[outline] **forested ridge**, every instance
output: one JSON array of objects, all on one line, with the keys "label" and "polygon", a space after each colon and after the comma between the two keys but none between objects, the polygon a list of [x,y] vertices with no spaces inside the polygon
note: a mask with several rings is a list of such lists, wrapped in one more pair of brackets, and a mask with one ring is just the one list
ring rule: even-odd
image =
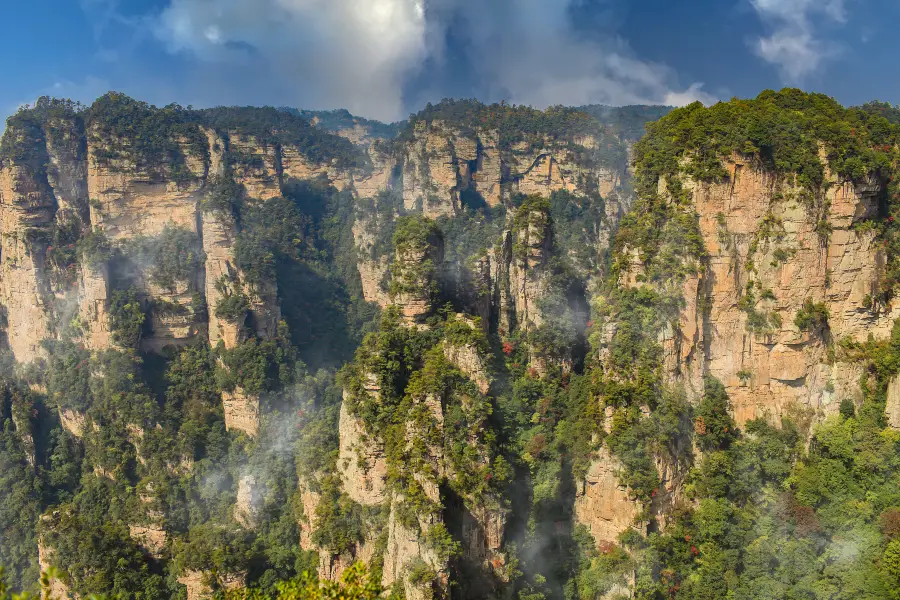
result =
[{"label": "forested ridge", "polygon": [[[53,323],[37,361],[18,364],[8,342],[0,347],[0,599],[12,591],[65,593],[41,576],[42,565],[69,593],[117,598],[191,598],[190,586],[224,598],[516,598],[520,599],[900,599],[900,424],[891,420],[890,396],[900,371],[900,323],[885,336],[837,338],[837,319],[822,297],[812,295],[784,319],[767,287],[763,247],[784,228],[774,215],[764,219],[765,235],[733,237],[726,215],[699,215],[697,199],[709,186],[734,184],[736,160],[771,177],[772,204],[795,203],[824,249],[836,235],[831,205],[837,187],[866,190],[868,206],[846,229],[877,256],[876,279],[858,308],[874,323],[890,317],[900,272],[900,110],[883,102],[847,109],[825,96],[788,89],[704,107],[526,107],[448,99],[390,127],[346,114],[267,108],[156,107],[111,92],[89,107],[47,98],[11,117],[0,145],[0,160],[10,179],[29,177],[56,216],[18,231],[53,297]],[[704,367],[699,390],[673,371],[671,341],[685,327],[686,283],[710,274],[713,254],[702,221],[719,223],[723,245],[750,247],[751,262],[740,264],[743,336],[771,348],[779,330],[794,327],[793,345],[816,344],[829,367],[852,364],[855,390],[818,407],[799,402],[738,418],[726,382]],[[61,147],[84,158],[88,168],[189,195],[198,216],[147,235],[114,233],[108,203],[65,204]],[[477,157],[452,166],[481,177],[484,131],[497,135],[499,203],[490,206],[475,188],[454,189],[452,209],[428,219],[401,181],[413,146],[434,121],[451,125],[450,148],[472,138]],[[583,507],[605,464],[614,475],[609,498],[629,505],[628,523],[604,539]],[[522,194],[508,164],[514,152],[552,155],[544,189]],[[90,345],[95,325],[80,298],[98,272],[109,284],[102,324],[111,341],[101,348]],[[259,400],[258,432],[226,425],[226,403],[246,396]],[[224,224],[230,270],[209,285],[211,229]],[[360,265],[383,265],[383,306],[366,301]],[[188,323],[190,342],[150,344],[169,323]],[[593,181],[625,162],[632,151],[634,163],[604,195]],[[356,188],[382,167],[391,185],[366,198]],[[368,148],[335,134],[358,125],[379,141]],[[215,340],[193,330],[217,321],[238,333]],[[709,314],[714,287],[698,286],[697,314]],[[287,176],[295,150],[312,177]],[[736,379],[755,385],[760,374],[740,371]],[[578,174],[566,181],[560,164]]]}]

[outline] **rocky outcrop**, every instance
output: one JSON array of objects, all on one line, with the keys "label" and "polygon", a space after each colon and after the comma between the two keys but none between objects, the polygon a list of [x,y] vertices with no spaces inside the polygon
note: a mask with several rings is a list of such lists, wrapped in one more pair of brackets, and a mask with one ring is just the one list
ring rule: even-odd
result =
[{"label": "rocky outcrop", "polygon": [[385,308],[390,302],[389,294],[384,284],[387,278],[390,266],[388,256],[376,256],[374,249],[378,228],[385,225],[377,223],[374,218],[361,215],[357,215],[352,230],[359,257],[357,263],[364,299],[369,302],[373,302]]},{"label": "rocky outcrop", "polygon": [[262,507],[263,498],[260,487],[256,479],[253,475],[245,475],[238,481],[238,489],[235,504],[233,510],[234,519],[245,528],[252,529],[256,526],[260,511]]},{"label": "rocky outcrop", "polygon": [[87,259],[82,262],[81,269],[82,274],[81,293],[81,315],[83,319],[84,337],[87,347],[96,350],[103,350],[109,348],[112,342],[109,320],[109,310],[110,290],[108,266],[103,262],[95,262]]},{"label": "rocky outcrop", "polygon": [[304,550],[317,552],[319,557],[318,576],[321,580],[337,581],[345,570],[355,562],[362,562],[368,565],[375,556],[377,543],[376,539],[382,532],[375,530],[369,530],[365,532],[365,539],[354,543],[350,550],[337,554],[323,548],[318,547],[313,541],[313,535],[316,529],[316,512],[321,500],[320,494],[312,489],[312,485],[309,480],[301,479],[298,485],[297,495],[303,513],[300,517],[298,523],[300,531],[300,547]]},{"label": "rocky outcrop", "polygon": [[[71,592],[63,580],[57,575],[49,578],[49,597],[55,600],[61,600],[78,599],[77,595]],[[55,568],[55,550],[39,540],[38,545],[38,563],[42,573],[48,573]],[[42,517],[45,521],[47,516]]]},{"label": "rocky outcrop", "polygon": [[187,600],[206,600],[214,596],[213,577],[215,577],[216,588],[224,590],[236,590],[246,586],[246,574],[240,573],[233,574],[225,573],[219,573],[215,575],[201,571],[193,570],[186,570],[176,581],[186,587]]},{"label": "rocky outcrop", "polygon": [[190,344],[201,338],[206,338],[206,314],[198,315],[195,311],[195,295],[198,284],[192,281],[178,281],[173,289],[163,289],[149,282],[146,286],[149,308],[150,334],[142,338],[141,345],[145,351],[160,353],[167,347],[178,347]]},{"label": "rocky outcrop", "polygon": [[464,374],[475,382],[479,390],[483,394],[487,394],[490,388],[491,380],[488,374],[487,362],[485,358],[474,344],[468,344],[462,345],[445,342],[444,347],[444,353],[448,360],[453,364]]},{"label": "rocky outcrop", "polygon": [[280,159],[277,147],[273,145],[263,145],[252,136],[244,135],[233,131],[228,133],[228,150],[235,181],[244,187],[248,196],[255,199],[264,200],[281,196],[281,178]]},{"label": "rocky outcrop", "polygon": [[87,424],[86,415],[76,410],[60,406],[58,412],[62,427],[72,435],[77,438],[82,438]]},{"label": "rocky outcrop", "polygon": [[597,543],[616,544],[621,533],[634,526],[639,513],[639,507],[630,497],[627,489],[618,483],[616,472],[621,468],[604,446],[596,454],[583,481],[578,482],[574,510],[576,521],[588,528]]},{"label": "rocky outcrop", "polygon": [[[36,165],[12,162],[0,167],[0,301],[6,309],[9,344],[17,360],[26,363],[34,361],[42,352],[40,345],[41,341],[52,336],[51,315],[51,293],[47,274],[44,267],[47,244],[41,241],[41,234],[53,225],[56,204],[44,172]],[[5,135],[15,135],[13,131]]]},{"label": "rocky outcrop", "polygon": [[227,293],[234,293],[233,281],[237,279],[237,271],[233,264],[232,252],[236,235],[236,228],[231,215],[223,215],[213,211],[205,210],[201,213],[202,243],[205,259],[205,295],[208,309],[208,333],[210,345],[215,347],[221,339],[227,349],[233,349],[239,342],[243,323],[240,319],[234,320],[221,319],[216,313],[216,306]]},{"label": "rocky outcrop", "polygon": [[548,208],[535,203],[522,205],[514,217],[513,230],[506,234],[504,251],[508,256],[504,263],[509,265],[508,275],[502,279],[508,282],[508,289],[500,293],[507,295],[506,304],[513,314],[513,321],[520,330],[526,333],[530,332],[541,326],[544,320],[541,311],[540,302],[545,296],[548,290],[548,272],[547,267],[550,256],[551,244],[550,220]]},{"label": "rocky outcrop", "polygon": [[375,506],[383,503],[386,498],[387,464],[382,442],[366,434],[363,424],[357,416],[351,415],[347,408],[345,391],[345,402],[341,404],[339,426],[339,454],[337,466],[344,490],[351,499],[364,506]]},{"label": "rocky outcrop", "polygon": [[449,598],[449,575],[447,566],[430,546],[425,543],[423,533],[438,522],[434,516],[429,519],[422,519],[411,528],[400,521],[395,510],[396,503],[403,500],[395,496],[388,520],[387,535],[387,544],[384,555],[382,586],[388,590],[396,582],[401,581],[407,600],[437,600]]},{"label": "rocky outcrop", "polygon": [[130,537],[134,540],[149,553],[156,558],[160,558],[164,551],[167,539],[167,533],[165,529],[162,525],[152,523],[143,525],[129,525],[129,531]]},{"label": "rocky outcrop", "polygon": [[508,577],[506,568],[507,556],[503,551],[508,515],[508,510],[500,507],[499,504],[492,505],[488,499],[485,504],[477,506],[471,510],[463,510],[462,521],[463,557],[473,564],[480,565],[485,573],[491,573],[503,582],[508,582]]},{"label": "rocky outcrop", "polygon": [[241,431],[252,437],[258,436],[260,421],[260,402],[258,397],[244,392],[239,387],[232,391],[222,391],[222,397],[226,429]]},{"label": "rocky outcrop", "polygon": [[27,463],[33,468],[36,463],[36,448],[33,428],[27,412],[23,413],[22,409],[16,409],[15,400],[10,412],[14,429],[20,441]]},{"label": "rocky outcrop", "polygon": [[422,221],[411,225],[409,234],[397,239],[396,255],[392,270],[391,299],[399,308],[404,322],[411,325],[421,325],[432,312],[437,283],[436,276],[437,270],[443,261],[443,240],[438,229],[429,221]]},{"label": "rocky outcrop", "polygon": [[[685,381],[696,395],[702,388],[702,377],[707,371],[725,384],[739,424],[759,416],[778,417],[794,404],[824,415],[836,413],[840,399],[833,392],[858,388],[858,373],[852,366],[829,360],[827,348],[831,340],[887,337],[900,311],[900,307],[873,306],[881,266],[886,261],[873,233],[853,225],[875,215],[879,186],[876,182],[854,184],[827,173],[828,187],[813,205],[804,205],[804,191],[737,155],[726,163],[731,181],[720,184],[687,182],[699,220],[699,228],[709,255],[709,272],[687,280],[684,285],[686,308],[682,311],[680,330],[665,341],[670,376]],[[825,329],[800,330],[794,321],[808,298],[828,310]],[[699,308],[700,303],[708,307],[706,315]]]},{"label": "rocky outcrop", "polygon": [[403,201],[407,211],[421,210],[428,217],[455,216],[465,207],[497,206],[511,193],[536,194],[548,197],[554,191],[567,191],[584,196],[599,194],[604,198],[617,195],[627,176],[626,163],[605,165],[585,155],[600,143],[591,136],[574,137],[570,140],[544,139],[542,144],[522,142],[506,147],[501,146],[499,130],[493,129],[465,129],[445,121],[416,121],[410,140],[402,148]]},{"label": "rocky outcrop", "polygon": [[310,482],[302,477],[298,483],[297,494],[302,511],[302,515],[299,515],[298,523],[300,531],[300,547],[305,551],[318,550],[313,542],[312,537],[315,530],[315,513],[320,501],[320,494],[312,489]]},{"label": "rocky outcrop", "polygon": [[887,389],[886,408],[886,414],[889,425],[895,429],[900,429],[900,377],[895,376],[890,381]]},{"label": "rocky outcrop", "polygon": [[[197,231],[197,213],[207,172],[207,164],[203,158],[195,155],[185,142],[180,143],[189,177],[177,180],[171,176],[160,177],[155,173],[141,170],[127,159],[107,159],[106,155],[107,147],[114,143],[106,138],[105,134],[95,128],[89,135],[88,149],[89,163],[87,175],[87,187],[91,198],[90,211],[91,224],[113,240],[158,235],[167,225]],[[128,145],[129,140],[117,140]]]}]

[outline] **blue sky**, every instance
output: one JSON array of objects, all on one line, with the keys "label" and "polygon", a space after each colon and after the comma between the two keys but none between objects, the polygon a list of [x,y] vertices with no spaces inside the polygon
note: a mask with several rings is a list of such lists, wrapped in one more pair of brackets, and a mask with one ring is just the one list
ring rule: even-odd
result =
[{"label": "blue sky", "polygon": [[895,30],[900,18],[900,0],[169,0],[11,0],[0,23],[0,116],[45,93],[88,102],[112,88],[159,105],[175,101],[185,105],[254,104],[288,105],[312,109],[345,107],[358,114],[386,120],[402,118],[428,101],[462,96],[535,105],[644,102],[681,104],[697,99],[709,102],[734,96],[753,96],[763,89],[791,85],[832,95],[846,105],[877,98],[900,104],[900,39]]}]

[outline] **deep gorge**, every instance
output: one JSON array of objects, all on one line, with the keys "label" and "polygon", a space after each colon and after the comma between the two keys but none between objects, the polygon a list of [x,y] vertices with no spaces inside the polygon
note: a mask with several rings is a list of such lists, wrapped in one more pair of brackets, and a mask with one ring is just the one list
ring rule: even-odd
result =
[{"label": "deep gorge", "polygon": [[788,89],[711,106],[534,108],[444,100],[391,127],[336,113],[266,108],[158,108],[113,92],[88,107],[46,97],[10,118],[0,146],[0,304],[3,308],[0,484],[0,561],[14,590],[34,587],[42,569],[58,568],[52,590],[61,597],[202,598],[249,586],[270,594],[276,583],[309,571],[333,581],[358,561],[391,598],[739,598],[894,598],[900,586],[900,329],[895,333],[900,217],[900,111],[877,103],[846,109],[825,96]]}]

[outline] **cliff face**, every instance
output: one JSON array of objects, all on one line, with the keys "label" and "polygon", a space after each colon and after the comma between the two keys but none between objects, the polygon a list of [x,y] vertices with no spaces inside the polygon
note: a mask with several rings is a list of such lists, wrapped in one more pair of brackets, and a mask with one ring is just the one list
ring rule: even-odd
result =
[{"label": "cliff face", "polygon": [[[877,199],[883,191],[878,181],[854,183],[827,172],[821,215],[800,201],[801,190],[793,189],[780,178],[737,157],[727,164],[729,182],[712,185],[688,182],[709,260],[709,271],[684,283],[687,310],[682,313],[680,334],[667,341],[667,367],[673,377],[684,377],[691,389],[699,390],[701,377],[708,372],[726,385],[739,424],[758,417],[780,418],[792,406],[808,407],[819,418],[836,413],[841,398],[859,399],[859,366],[828,356],[828,347],[835,340],[865,341],[868,336],[886,338],[899,314],[894,306],[875,306],[880,273],[886,259],[874,232],[858,228],[877,214]],[[802,329],[794,322],[808,300],[826,309],[827,326]],[[771,325],[754,330],[753,318],[760,313],[767,314]],[[705,316],[697,307],[703,301],[708,308]],[[750,307],[749,293],[756,302]]]},{"label": "cliff face", "polygon": [[[614,544],[627,529],[666,532],[673,522],[685,527],[677,506],[706,502],[705,493],[686,484],[688,472],[721,474],[725,468],[715,462],[728,452],[726,444],[712,442],[710,407],[716,402],[723,420],[719,435],[772,428],[797,432],[800,443],[817,444],[816,431],[869,411],[876,423],[897,426],[897,377],[879,362],[884,347],[893,347],[897,319],[894,235],[896,145],[862,137],[854,127],[846,137],[827,135],[812,116],[827,106],[835,122],[852,118],[829,99],[809,99],[789,118],[809,139],[759,137],[760,124],[773,116],[763,110],[804,95],[790,91],[763,94],[755,101],[705,108],[698,104],[667,116],[636,146],[636,199],[633,211],[625,217],[613,243],[609,278],[593,298],[595,319],[592,336],[604,388],[597,407],[606,411],[606,433],[577,485],[574,515],[601,545]],[[678,414],[667,432],[639,433],[640,427],[658,428],[668,410]],[[647,449],[638,465],[635,438]]]},{"label": "cliff face", "polygon": [[[706,270],[686,276],[679,291],[684,304],[675,327],[661,332],[666,372],[672,382],[682,382],[696,398],[702,391],[704,377],[711,374],[725,384],[739,424],[761,417],[777,420],[789,410],[808,410],[819,419],[836,412],[841,398],[859,399],[860,366],[827,351],[835,341],[887,337],[899,313],[892,305],[877,306],[875,301],[886,258],[873,230],[859,227],[874,218],[883,189],[877,181],[852,183],[827,171],[826,190],[818,201],[821,211],[803,204],[803,190],[793,187],[785,178],[736,155],[727,161],[728,181],[713,184],[686,179],[683,186],[691,198],[708,263]],[[795,322],[810,301],[828,314],[827,323],[803,329]],[[638,259],[627,266],[620,280],[631,286],[641,286],[643,267]],[[659,180],[659,195],[667,195],[666,180]]]},{"label": "cliff face", "polygon": [[[155,109],[111,93],[86,112],[67,108],[51,119],[43,105],[7,128],[0,167],[0,301],[6,313],[5,332],[14,361],[50,371],[42,387],[60,428],[53,451],[76,459],[88,475],[93,494],[122,495],[113,545],[167,569],[169,591],[180,581],[190,597],[207,597],[216,572],[223,587],[242,585],[247,565],[217,564],[215,573],[189,557],[234,543],[234,556],[251,556],[243,544],[269,530],[274,513],[288,532],[294,525],[303,551],[317,553],[319,577],[336,580],[356,559],[382,567],[382,585],[403,589],[407,598],[450,598],[453,583],[465,572],[461,598],[504,593],[518,569],[507,541],[523,535],[509,487],[516,470],[553,471],[512,457],[506,448],[535,445],[533,461],[543,460],[539,434],[512,441],[492,416],[507,400],[510,375],[523,379],[519,401],[535,426],[552,429],[545,404],[565,391],[532,390],[583,368],[570,345],[579,340],[588,315],[576,306],[603,270],[602,255],[630,197],[630,177],[619,142],[590,122],[588,133],[538,124],[524,136],[510,136],[509,123],[487,120],[481,127],[450,118],[418,120],[390,141],[357,128],[340,131],[359,148],[276,113],[246,115],[242,109]],[[364,298],[385,308],[383,321],[335,386],[335,373],[305,371],[293,340],[326,346],[314,336],[339,330],[335,315],[359,327],[341,294],[358,285]],[[619,484],[602,481],[599,495],[586,487],[579,496],[575,514],[614,523],[596,535],[609,538],[633,516]],[[317,418],[333,409],[334,421],[309,427],[297,406],[308,401]],[[209,505],[190,517],[176,506],[182,493]],[[335,273],[348,280],[327,299],[315,297]],[[246,474],[250,459],[278,465],[278,473]],[[31,433],[27,459],[33,467],[47,456]],[[300,445],[295,436],[334,427],[326,436]],[[610,478],[612,470],[594,465],[594,479]],[[300,459],[296,453],[319,451],[328,458]],[[139,496],[132,490],[152,487],[161,493]],[[52,563],[53,548],[42,546],[42,556]],[[70,494],[58,503],[76,506]]]},{"label": "cliff face", "polygon": [[560,190],[585,194],[596,192],[605,198],[614,197],[627,176],[625,160],[598,162],[585,157],[585,152],[595,149],[602,142],[591,135],[575,136],[560,140],[545,135],[539,144],[532,141],[501,145],[501,132],[496,129],[464,129],[450,122],[435,119],[428,121],[417,121],[412,127],[411,140],[401,146],[404,206],[408,210],[420,209],[427,216],[434,217],[458,214],[467,203],[482,202],[489,207],[495,207],[511,194],[540,195],[548,197],[551,192]]},{"label": "cliff face", "polygon": [[[477,105],[469,109],[488,111],[475,126],[466,117],[450,110],[448,115],[423,113],[409,124],[395,140],[380,140],[368,148],[375,171],[368,181],[354,181],[361,198],[373,198],[378,190],[387,190],[398,198],[398,205],[391,214],[414,213],[442,221],[474,216],[477,222],[494,219],[523,196],[538,196],[550,199],[554,194],[565,193],[568,202],[595,204],[603,216],[596,224],[582,223],[586,234],[583,242],[598,258],[606,250],[612,233],[631,200],[629,160],[630,142],[611,135],[601,127],[584,131],[561,124],[559,131],[544,125],[545,132],[510,138],[502,108],[495,114]],[[390,302],[382,287],[390,255],[378,254],[366,258],[386,229],[385,220],[376,218],[371,211],[359,210],[354,228],[354,235],[363,257],[358,263],[366,299],[385,306]],[[585,278],[595,273],[600,260],[592,260],[590,264],[577,264]],[[495,256],[495,261],[505,271],[510,270],[509,257]],[[502,285],[498,275],[488,286]]]}]

